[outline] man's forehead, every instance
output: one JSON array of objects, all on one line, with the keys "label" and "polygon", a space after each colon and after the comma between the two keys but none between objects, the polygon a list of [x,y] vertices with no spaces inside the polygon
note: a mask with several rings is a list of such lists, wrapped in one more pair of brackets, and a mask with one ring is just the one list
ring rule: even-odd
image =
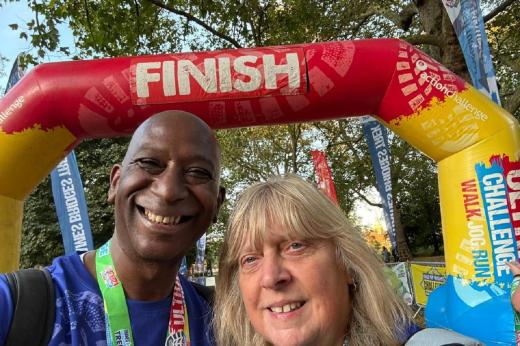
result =
[{"label": "man's forehead", "polygon": [[220,152],[214,131],[201,120],[195,116],[187,113],[160,113],[141,124],[132,137],[127,151],[126,160],[133,156],[138,152],[147,151],[167,150],[173,148],[183,152],[186,156],[197,157],[211,161],[220,160]]}]

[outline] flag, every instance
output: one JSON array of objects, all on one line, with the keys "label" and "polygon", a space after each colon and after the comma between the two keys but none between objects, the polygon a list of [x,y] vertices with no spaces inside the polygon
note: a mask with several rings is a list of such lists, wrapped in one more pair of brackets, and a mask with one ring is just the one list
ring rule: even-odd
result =
[{"label": "flag", "polygon": [[388,144],[387,132],[386,128],[377,121],[370,117],[366,117],[363,123],[363,129],[368,146],[376,180],[376,185],[382,201],[385,220],[387,227],[390,240],[393,248],[397,249],[395,225],[392,192],[392,188],[390,162],[390,150]]},{"label": "flag", "polygon": [[326,158],[325,153],[319,150],[311,150],[311,155],[313,160],[318,187],[336,204],[338,204],[337,197],[332,176],[331,171]]}]

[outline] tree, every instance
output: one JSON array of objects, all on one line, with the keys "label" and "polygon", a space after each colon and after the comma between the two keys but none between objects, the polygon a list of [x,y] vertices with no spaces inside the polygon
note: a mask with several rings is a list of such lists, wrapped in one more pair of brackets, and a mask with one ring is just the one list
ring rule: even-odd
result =
[{"label": "tree", "polygon": [[[209,1],[163,0],[80,2],[69,0],[39,3],[32,0],[28,3],[34,11],[36,18],[16,28],[38,48],[37,55],[27,58],[25,62],[40,62],[46,54],[59,51],[69,54],[73,59],[125,55],[148,54],[193,50],[257,46],[359,38],[400,37],[420,46],[426,52],[460,75],[468,79],[462,55],[447,16],[439,0],[400,1],[396,0],[367,1],[297,0]],[[224,179],[232,198],[244,186],[271,173],[296,172],[312,179],[312,171],[307,151],[314,143],[322,141],[330,160],[340,203],[346,214],[350,211],[355,198],[363,198],[366,189],[375,186],[375,181],[358,123],[346,121],[334,121],[328,123],[291,125],[275,127],[219,131],[224,154]],[[407,230],[414,230],[414,236],[409,236],[410,245],[419,247],[427,238],[418,235],[429,232],[440,234],[439,223],[431,216],[438,214],[438,192],[432,179],[435,175],[434,165],[397,138],[392,138],[392,165],[396,214],[402,221],[402,238]],[[482,1],[489,10],[486,20],[506,108],[518,116],[518,66],[520,59],[518,52],[520,6],[517,1],[506,0],[498,4],[491,1]],[[75,48],[61,45],[58,24],[67,22],[75,36]],[[105,199],[105,186],[86,184],[87,198],[98,204]],[[87,160],[80,167],[102,177],[107,172]],[[432,191],[428,194],[411,194],[407,192],[410,187],[417,191]],[[222,232],[224,227],[221,222],[214,229]],[[84,155],[81,147],[77,150],[79,159]],[[91,145],[86,150],[95,151],[96,144]],[[100,228],[105,229],[110,221],[106,220]],[[102,204],[93,208],[106,209],[106,205]],[[38,224],[38,219],[32,219],[32,224]],[[38,227],[26,223],[27,228]],[[224,210],[224,221],[228,213]],[[431,225],[424,221],[431,219]]]}]

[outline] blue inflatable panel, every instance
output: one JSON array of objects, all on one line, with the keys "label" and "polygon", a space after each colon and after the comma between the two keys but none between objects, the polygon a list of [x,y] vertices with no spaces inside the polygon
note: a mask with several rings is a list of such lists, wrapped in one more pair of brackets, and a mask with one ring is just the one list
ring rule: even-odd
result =
[{"label": "blue inflatable panel", "polygon": [[425,313],[426,327],[449,329],[479,340],[487,345],[515,345],[514,324],[514,315],[510,300],[510,290],[506,288],[501,288],[495,284],[480,286],[476,283],[469,283],[465,280],[448,275],[445,283],[436,289],[429,295]]}]

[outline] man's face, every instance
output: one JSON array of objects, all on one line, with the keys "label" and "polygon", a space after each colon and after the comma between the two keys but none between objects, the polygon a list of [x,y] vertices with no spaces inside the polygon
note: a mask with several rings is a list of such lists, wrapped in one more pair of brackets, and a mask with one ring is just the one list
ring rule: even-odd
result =
[{"label": "man's face", "polygon": [[109,201],[115,204],[116,237],[119,245],[128,256],[144,260],[161,261],[181,258],[194,243],[208,228],[216,216],[224,196],[218,185],[219,171],[219,154],[213,134],[205,125],[191,116],[183,114],[173,116],[161,114],[155,117],[134,135],[123,164],[114,166],[111,175],[111,184],[109,194]]}]

